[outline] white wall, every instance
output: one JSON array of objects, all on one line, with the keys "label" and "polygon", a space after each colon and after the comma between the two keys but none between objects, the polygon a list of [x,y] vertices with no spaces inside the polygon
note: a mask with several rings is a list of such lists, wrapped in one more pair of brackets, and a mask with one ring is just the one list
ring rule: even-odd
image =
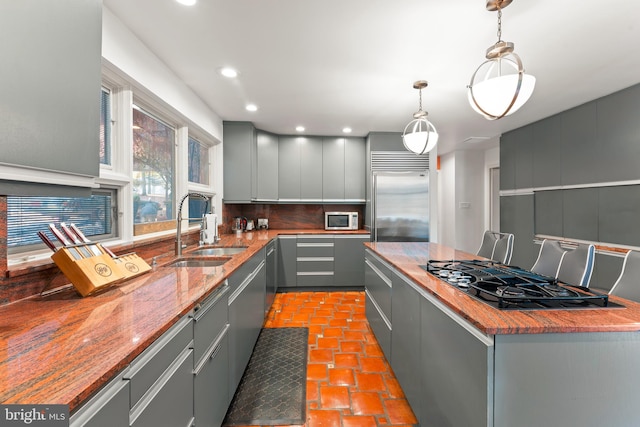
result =
[{"label": "white wall", "polygon": [[480,245],[483,232],[487,228],[488,216],[488,200],[489,196],[488,171],[489,167],[499,167],[499,147],[487,150],[464,150],[456,151],[442,155],[440,160],[439,183],[438,187],[439,197],[439,219],[440,243],[471,253],[475,253]]}]

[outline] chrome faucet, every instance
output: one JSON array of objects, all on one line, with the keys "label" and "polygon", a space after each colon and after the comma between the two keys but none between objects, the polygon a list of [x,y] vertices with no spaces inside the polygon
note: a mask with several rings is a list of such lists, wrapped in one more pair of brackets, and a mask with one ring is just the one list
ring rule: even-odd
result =
[{"label": "chrome faucet", "polygon": [[[198,197],[204,200],[209,204],[210,198],[204,194],[192,192],[193,193],[187,193],[180,201],[177,215],[175,247],[175,255],[178,256],[182,255],[182,242],[181,235],[182,213],[182,209],[184,201],[189,197]],[[202,237],[205,225],[204,220],[204,214],[202,218],[187,218],[187,220],[192,219],[201,219],[200,234],[200,241],[204,240]]]}]

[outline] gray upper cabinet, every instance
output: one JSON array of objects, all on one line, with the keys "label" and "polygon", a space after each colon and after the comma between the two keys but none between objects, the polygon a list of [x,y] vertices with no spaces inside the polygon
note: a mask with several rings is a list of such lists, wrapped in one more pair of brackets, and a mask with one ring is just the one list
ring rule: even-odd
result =
[{"label": "gray upper cabinet", "polygon": [[345,197],[345,139],[339,137],[335,138],[323,138],[323,154],[322,158],[323,168],[323,194],[322,196],[325,201],[338,200],[343,200]]},{"label": "gray upper cabinet", "polygon": [[256,197],[256,201],[274,201],[278,199],[278,173],[279,155],[278,136],[273,134],[258,130],[257,133],[257,148],[256,152],[257,156]]},{"label": "gray upper cabinet", "polygon": [[300,146],[301,153],[300,160],[300,167],[301,171],[300,180],[300,196],[303,201],[322,201],[323,193],[323,143],[322,138],[316,137],[306,137],[302,139]]},{"label": "gray upper cabinet", "polygon": [[366,202],[366,144],[364,138],[345,138],[345,176],[344,187],[345,185],[344,197],[347,201],[362,202]]},{"label": "gray upper cabinet", "polygon": [[365,202],[366,182],[366,147],[364,138],[346,138],[337,137],[323,139],[323,198],[325,202],[339,201],[360,202]]},{"label": "gray upper cabinet", "polygon": [[99,138],[101,71],[102,2],[98,0],[70,0],[62,2],[50,1],[23,0],[0,2],[0,14],[6,18],[0,27],[0,38],[6,42],[0,44],[0,53],[4,66],[0,68],[2,111],[0,115],[0,146],[2,150],[1,163],[58,172],[87,178],[76,185],[90,187],[99,173]]},{"label": "gray upper cabinet", "polygon": [[366,146],[364,138],[325,137],[278,135],[258,130],[249,122],[224,122],[224,203],[272,202],[325,203],[364,203],[366,199]]},{"label": "gray upper cabinet", "polygon": [[288,136],[281,136],[279,139],[278,162],[278,193],[279,199],[284,201],[289,200],[300,200],[300,137]]},{"label": "gray upper cabinet", "polygon": [[255,198],[254,186],[254,174],[256,162],[255,148],[256,144],[256,131],[253,125],[247,122],[225,122],[223,129],[224,191],[224,202],[249,202]]}]

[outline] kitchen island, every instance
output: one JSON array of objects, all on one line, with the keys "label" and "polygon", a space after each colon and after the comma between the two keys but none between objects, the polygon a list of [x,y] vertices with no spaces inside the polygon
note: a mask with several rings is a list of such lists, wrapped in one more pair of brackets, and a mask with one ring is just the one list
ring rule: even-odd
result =
[{"label": "kitchen island", "polygon": [[[255,318],[261,327],[265,306],[264,271],[267,260],[266,247],[281,235],[298,236],[340,234],[361,238],[369,233],[363,230],[339,233],[313,229],[263,230],[244,233],[223,235],[218,247],[241,247],[246,249],[230,256],[224,264],[212,267],[177,267],[168,265],[175,257],[169,256],[155,260],[152,271],[84,298],[70,288],[49,295],[33,297],[0,307],[0,404],[68,404],[72,415],[81,406],[119,377],[138,361],[155,357],[147,351],[158,343],[175,344],[176,352],[176,369],[191,365],[190,376],[195,364],[189,360],[197,357],[198,342],[197,319],[215,310],[205,307],[212,298],[222,299],[225,309],[229,298],[229,318],[233,316],[234,304],[238,306],[239,319],[243,322]],[[253,290],[250,282],[257,276],[263,281]],[[191,252],[196,246],[184,250],[183,257],[192,258]],[[221,325],[228,321],[226,308],[221,315]],[[258,303],[249,307],[239,306],[247,300]],[[133,407],[132,418],[142,419]],[[129,376],[143,373],[144,365]],[[229,348],[234,345],[229,337]],[[202,350],[213,350],[213,345]],[[214,339],[218,331],[212,331]]]},{"label": "kitchen island", "polygon": [[572,310],[535,310],[513,311],[493,308],[440,279],[430,275],[421,267],[430,260],[477,259],[477,256],[433,243],[367,243],[365,283],[367,298],[367,317],[413,409],[423,426],[490,426],[494,427],[593,426],[610,426],[627,427],[640,425],[640,416],[634,403],[640,391],[640,304],[611,296],[612,301],[625,307]]}]

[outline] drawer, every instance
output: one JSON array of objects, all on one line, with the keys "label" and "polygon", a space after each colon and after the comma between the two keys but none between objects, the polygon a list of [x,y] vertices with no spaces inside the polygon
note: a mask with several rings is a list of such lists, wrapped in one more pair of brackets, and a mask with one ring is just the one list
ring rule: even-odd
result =
[{"label": "drawer", "polygon": [[261,261],[265,259],[265,250],[266,249],[262,248],[241,266],[228,278],[228,282],[230,287],[230,291],[233,293],[244,280],[257,268]]},{"label": "drawer", "polygon": [[300,270],[297,274],[297,286],[303,287],[330,286],[334,284],[334,276],[333,272],[300,272]]},{"label": "drawer", "polygon": [[196,420],[196,425],[205,427],[222,425],[223,420],[231,400],[228,389],[229,377],[229,340],[226,328],[223,333],[216,341],[203,360],[201,365],[196,368],[194,380],[194,412]]},{"label": "drawer", "polygon": [[193,367],[193,351],[186,347],[172,363],[167,370],[158,380],[144,397],[130,410],[130,427],[150,427],[167,426],[185,427],[193,425],[194,382]]},{"label": "drawer", "polygon": [[381,312],[370,295],[368,291],[366,291],[366,300],[365,304],[366,318],[377,340],[380,345],[387,360],[391,362],[391,337],[392,331],[390,322]]},{"label": "drawer", "polygon": [[329,244],[333,245],[334,239],[334,235],[310,235],[302,236],[297,236],[297,241],[298,245],[303,244],[303,245],[314,244]]},{"label": "drawer", "polygon": [[225,284],[216,289],[208,298],[194,309],[193,321],[194,327],[194,359],[197,365],[204,354],[228,323],[228,301],[229,287],[227,282]]},{"label": "drawer", "polygon": [[316,257],[312,258],[298,257],[297,260],[297,272],[334,272],[334,261],[333,257]]},{"label": "drawer", "polygon": [[391,320],[392,290],[392,282],[391,275],[387,276],[390,272],[388,269],[381,270],[379,263],[372,262],[372,259],[368,258],[365,261],[365,288],[384,314]]},{"label": "drawer", "polygon": [[298,257],[334,257],[334,242],[316,243],[303,243],[297,242],[297,248],[296,253]]},{"label": "drawer", "polygon": [[123,377],[130,380],[130,407],[134,407],[142,397],[183,351],[186,347],[191,346],[193,338],[193,330],[191,317],[185,316],[174,325],[151,345],[130,364]]}]

